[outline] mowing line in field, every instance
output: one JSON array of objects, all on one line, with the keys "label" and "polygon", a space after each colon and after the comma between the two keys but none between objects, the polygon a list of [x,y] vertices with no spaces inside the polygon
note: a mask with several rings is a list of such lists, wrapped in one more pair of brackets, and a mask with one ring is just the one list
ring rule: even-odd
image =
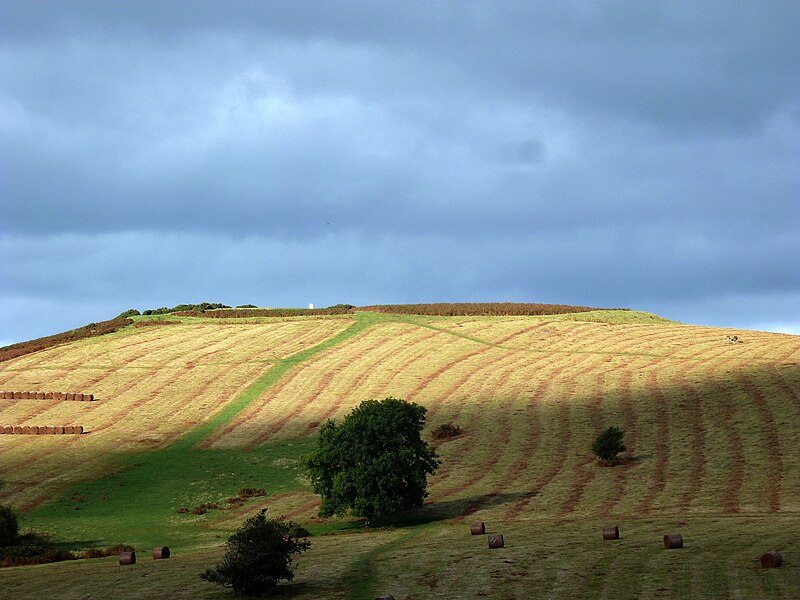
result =
[{"label": "mowing line in field", "polygon": [[[334,402],[330,403],[320,416],[319,422],[323,422],[337,413],[345,402],[370,376],[374,376],[375,371],[386,361],[382,354],[377,353],[377,357],[362,368],[360,373],[352,379],[346,388],[337,394]],[[440,334],[435,331],[420,338],[412,338],[396,348],[390,348],[391,356],[396,356],[416,346],[420,346]],[[398,373],[400,369],[407,368],[410,361],[406,360],[402,367],[398,367],[387,374],[390,380]],[[360,360],[372,348],[368,348],[359,356]],[[424,349],[417,356],[422,355],[426,353]],[[309,431],[313,430],[313,426],[309,425]],[[390,389],[384,384],[383,389]]]},{"label": "mowing line in field", "polygon": [[[292,420],[298,417],[305,411],[314,411],[319,403],[326,406],[321,415],[315,415],[315,419],[319,424],[332,417],[350,396],[369,376],[373,376],[378,367],[387,361],[387,356],[399,353],[405,349],[421,342],[413,337],[414,329],[408,329],[395,336],[393,342],[402,337],[411,337],[396,346],[389,344],[382,344],[380,348],[376,350],[374,345],[368,345],[349,360],[348,364],[359,364],[359,373],[349,381],[345,389],[337,393],[334,401],[322,401],[323,394],[335,376],[339,374],[344,365],[339,362],[331,366],[318,383],[315,390],[302,402],[297,402],[297,406],[290,416],[285,416],[272,426],[263,434],[257,437],[250,445],[257,445],[280,431]],[[370,360],[363,364],[364,356],[370,356]],[[313,425],[309,424],[308,430],[313,430]]]},{"label": "mowing line in field", "polygon": [[174,450],[184,450],[194,446],[202,441],[221,427],[227,424],[293,367],[328,349],[337,345],[366,329],[374,324],[376,320],[357,315],[355,322],[348,328],[336,335],[316,345],[301,351],[287,358],[278,360],[267,372],[251,384],[247,389],[210,419],[186,434],[169,447]]}]

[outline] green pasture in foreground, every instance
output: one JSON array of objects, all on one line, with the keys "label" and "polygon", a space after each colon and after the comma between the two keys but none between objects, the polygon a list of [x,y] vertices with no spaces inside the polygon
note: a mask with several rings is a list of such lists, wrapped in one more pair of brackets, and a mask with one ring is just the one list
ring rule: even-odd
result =
[{"label": "green pasture in foreground", "polygon": [[[487,525],[487,531],[504,533],[506,548],[489,551],[485,536],[470,536],[467,522],[435,523],[411,527],[312,537],[312,549],[299,557],[295,581],[278,586],[277,598],[365,600],[389,592],[398,600],[432,598],[571,598],[594,599],[615,598],[794,599],[800,586],[800,562],[788,549],[796,549],[800,518],[773,515],[769,517],[707,515],[703,516],[637,519],[618,522],[622,540],[602,541],[601,528],[608,523],[596,518],[569,522],[534,521]],[[231,593],[200,580],[198,575],[221,557],[221,548],[177,552],[167,561],[154,561],[141,550],[136,565],[122,567],[112,558],[3,569],[0,598],[86,598],[109,592],[123,598],[229,598]],[[767,548],[784,547],[784,565],[778,569],[761,569],[758,558]],[[685,548],[677,550],[663,550],[662,536],[667,532],[682,532]]]},{"label": "green pasture in foreground", "polygon": [[306,487],[302,479],[299,463],[300,454],[310,451],[314,439],[307,439],[264,446],[249,451],[233,450],[215,450],[172,447],[147,453],[119,457],[118,461],[124,468],[104,478],[79,484],[57,500],[47,503],[22,518],[22,527],[51,532],[58,538],[77,548],[125,543],[141,548],[167,544],[177,549],[216,544],[228,535],[214,529],[214,521],[226,512],[213,510],[203,515],[179,514],[175,511],[182,507],[191,509],[206,503],[217,503],[225,508],[227,498],[234,497],[241,488],[263,488],[269,496]]}]

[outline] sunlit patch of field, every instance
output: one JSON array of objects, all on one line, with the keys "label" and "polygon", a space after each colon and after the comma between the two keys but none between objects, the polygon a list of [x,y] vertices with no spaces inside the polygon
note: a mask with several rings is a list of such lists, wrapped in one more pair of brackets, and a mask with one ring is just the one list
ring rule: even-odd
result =
[{"label": "sunlit patch of field", "polygon": [[335,335],[353,323],[348,319],[313,319],[247,323],[206,322],[136,328],[51,349],[0,363],[0,388],[17,390],[78,391],[94,393],[96,402],[73,402],[45,400],[0,400],[0,425],[82,425],[87,433],[79,436],[0,436],[0,476],[8,485],[3,494],[17,505],[28,508],[47,498],[54,490],[110,468],[109,455],[114,452],[139,451],[161,447],[214,416],[276,362]]}]

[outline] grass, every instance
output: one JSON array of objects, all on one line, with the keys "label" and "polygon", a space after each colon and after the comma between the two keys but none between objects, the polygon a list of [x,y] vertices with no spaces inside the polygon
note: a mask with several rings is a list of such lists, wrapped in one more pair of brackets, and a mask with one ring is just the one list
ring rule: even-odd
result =
[{"label": "grass", "polygon": [[[26,512],[22,525],[50,530],[77,546],[133,543],[140,552],[164,543],[174,549],[176,558],[124,569],[106,560],[4,570],[5,589],[33,596],[78,578],[62,597],[83,597],[119,584],[137,597],[165,592],[180,597],[230,597],[196,578],[217,559],[227,534],[261,506],[305,524],[314,534],[312,551],[302,557],[296,582],[282,587],[280,598],[372,598],[384,592],[399,598],[638,597],[789,598],[798,586],[800,479],[800,339],[795,336],[686,326],[634,311],[590,311],[585,313],[531,317],[446,317],[360,313],[347,317],[236,320],[179,318],[179,324],[130,329],[0,363],[0,385],[33,389],[40,383],[101,392],[95,407],[43,407],[18,403],[0,406],[0,416],[37,418],[77,409],[93,431],[65,446],[50,440],[1,440],[0,477],[10,481],[0,500],[23,506],[40,495],[55,499]],[[444,464],[429,483],[430,499],[421,510],[398,517],[390,528],[365,532],[356,521],[316,519],[318,502],[297,468],[299,456],[310,449],[317,425],[327,418],[340,418],[363,399],[390,396],[417,401],[428,408],[427,438],[436,426],[451,422],[464,430],[459,437],[435,442]],[[600,467],[589,451],[593,438],[610,424],[624,428],[629,451],[619,466]],[[245,487],[265,488],[269,494],[237,508],[198,516],[175,513],[178,508],[223,501]],[[506,535],[506,549],[489,552],[483,539],[468,537],[468,523],[476,518]],[[769,548],[784,552],[785,567],[767,573],[758,566],[758,557]],[[687,548],[669,553],[661,549],[661,535],[674,529],[683,533]],[[620,524],[621,542],[601,542],[602,525]],[[131,437],[115,419],[142,424]],[[68,472],[77,463],[86,471]],[[728,343],[734,333],[743,343]]]},{"label": "grass", "polygon": [[[796,548],[795,532],[800,523],[796,517],[759,518],[710,514],[702,517],[630,519],[618,522],[622,538],[617,541],[602,541],[601,529],[608,522],[595,518],[566,522],[544,520],[519,524],[487,522],[487,532],[503,532],[506,546],[502,549],[488,550],[485,536],[470,536],[467,525],[438,523],[407,529],[391,529],[365,533],[346,533],[312,538],[312,549],[299,557],[295,582],[281,585],[277,597],[304,600],[318,598],[365,600],[389,592],[399,600],[418,598],[736,598],[759,599],[792,598],[800,585],[800,563],[786,559],[783,568],[768,571],[760,568],[759,555],[774,546]],[[200,580],[198,574],[215,563],[221,556],[220,548],[176,552],[168,561],[150,561],[149,553],[139,552],[137,565],[120,568],[112,558],[4,570],[0,598],[51,597],[56,589],[60,598],[84,598],[102,590],[115,589],[132,599],[165,595],[176,598],[230,598],[230,594]],[[678,531],[685,537],[683,550],[663,550],[662,535]]]}]

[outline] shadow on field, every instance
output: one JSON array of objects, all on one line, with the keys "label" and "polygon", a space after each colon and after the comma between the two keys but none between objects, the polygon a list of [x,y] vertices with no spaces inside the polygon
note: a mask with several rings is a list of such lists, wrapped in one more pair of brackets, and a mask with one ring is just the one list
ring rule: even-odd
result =
[{"label": "shadow on field", "polygon": [[526,492],[515,492],[511,493],[491,493],[469,498],[462,498],[446,501],[431,502],[418,509],[401,514],[387,520],[382,524],[399,527],[411,527],[439,521],[467,517],[479,511],[518,501],[526,496]]}]

